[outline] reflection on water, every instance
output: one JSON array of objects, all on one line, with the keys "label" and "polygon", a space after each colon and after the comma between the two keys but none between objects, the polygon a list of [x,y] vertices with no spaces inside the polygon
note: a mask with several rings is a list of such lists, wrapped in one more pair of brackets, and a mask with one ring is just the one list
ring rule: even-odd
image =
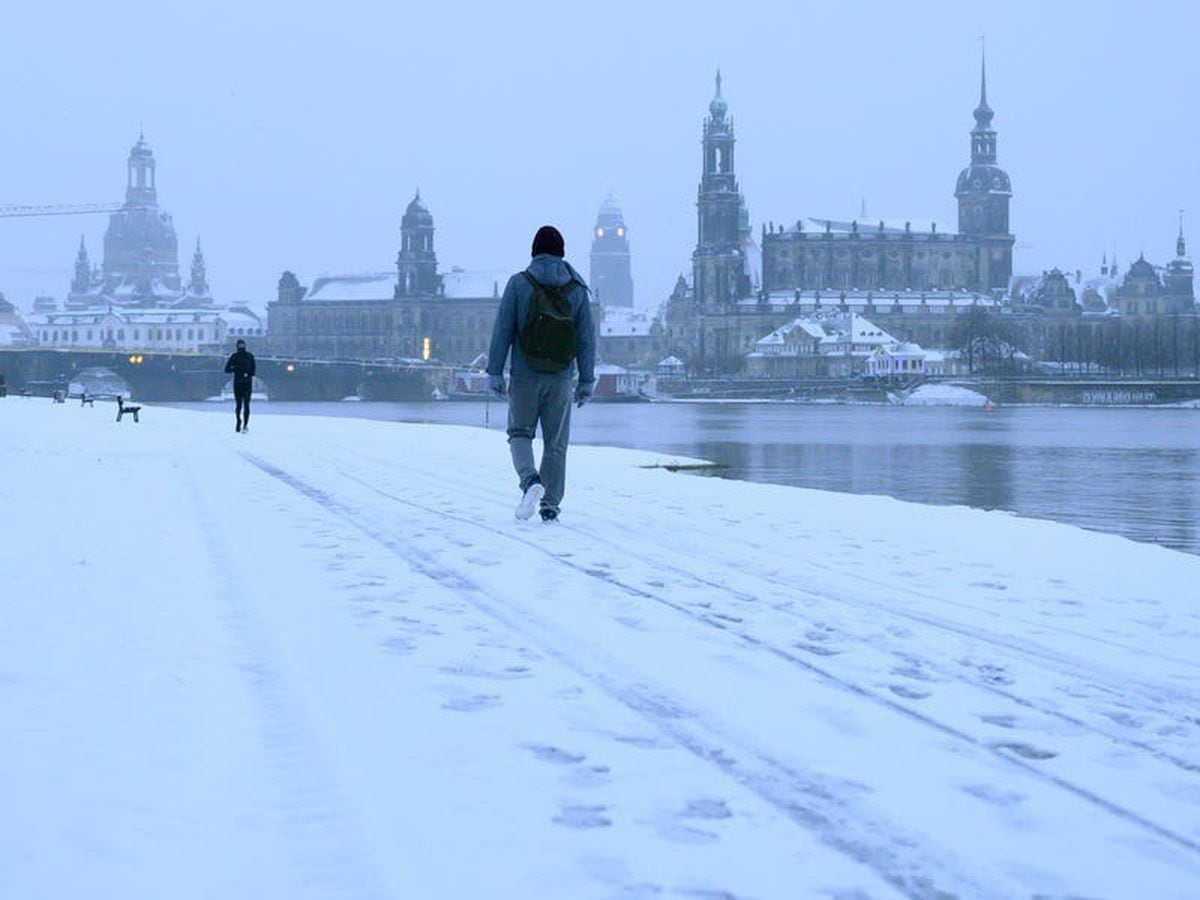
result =
[{"label": "reflection on water", "polygon": [[[723,463],[726,477],[855,493],[882,494],[916,502],[964,505],[1062,521],[1200,554],[1200,410],[1174,409],[999,408],[989,413],[979,409],[785,404],[670,403],[666,404],[591,404],[573,415],[571,436],[575,442],[654,450]],[[255,407],[255,417],[279,413],[337,415],[397,421],[461,424],[504,429],[505,406],[493,403],[264,403]],[[214,404],[180,405],[213,410]]]}]

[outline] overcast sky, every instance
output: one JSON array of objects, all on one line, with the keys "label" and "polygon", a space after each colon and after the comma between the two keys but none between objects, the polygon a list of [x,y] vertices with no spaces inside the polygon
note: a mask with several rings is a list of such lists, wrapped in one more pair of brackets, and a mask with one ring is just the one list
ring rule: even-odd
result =
[{"label": "overcast sky", "polygon": [[[955,178],[966,162],[978,90],[980,35],[987,35],[989,101],[995,112],[1000,163],[1012,177],[1017,272],[1097,267],[1102,253],[1116,251],[1124,268],[1143,250],[1156,263],[1172,256],[1179,208],[1192,208],[1187,229],[1200,249],[1200,156],[1196,145],[1197,5],[1193,2],[799,2],[654,2],[364,3],[348,0],[312,12],[295,3],[49,3],[5,3],[0,11],[0,79],[4,108],[0,204],[61,204],[123,200],[126,157],[141,124],[157,158],[160,205],[174,217],[185,275],[197,235],[202,237],[216,300],[265,307],[284,268],[307,280],[322,272],[389,271],[398,252],[400,216],[417,187],[435,218],[439,266],[508,271],[524,264],[535,227],[549,221],[565,232],[568,256],[586,276],[590,229],[606,192],[614,193],[629,225],[638,306],[656,306],[691,263],[702,127],[719,65],[738,141],[737,171],[754,227],[810,216],[855,218],[865,197],[868,218],[934,219],[946,230],[956,229]],[[24,309],[38,292],[65,297],[80,234],[99,262],[107,217],[0,218],[0,291]]]}]

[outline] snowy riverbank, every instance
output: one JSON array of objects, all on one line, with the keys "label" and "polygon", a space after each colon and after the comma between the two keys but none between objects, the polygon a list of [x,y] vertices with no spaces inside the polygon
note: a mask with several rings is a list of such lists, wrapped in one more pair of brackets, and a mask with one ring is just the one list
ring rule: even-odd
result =
[{"label": "snowy riverbank", "polygon": [[147,407],[140,423],[114,422],[111,408],[0,400],[3,601],[0,605],[0,897],[569,897],[913,895],[1183,897],[1200,893],[1200,557],[1005,514],[670,474],[660,454],[573,447],[561,525],[513,523],[515,492],[502,432],[278,415],[257,418],[245,438],[222,416]]}]

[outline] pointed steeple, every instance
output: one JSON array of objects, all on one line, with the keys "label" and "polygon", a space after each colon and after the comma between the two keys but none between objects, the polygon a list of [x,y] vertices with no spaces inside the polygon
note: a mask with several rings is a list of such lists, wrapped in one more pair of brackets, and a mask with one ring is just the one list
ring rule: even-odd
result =
[{"label": "pointed steeple", "polygon": [[202,251],[200,238],[198,236],[191,267],[191,281],[189,287],[190,293],[198,297],[206,297],[210,294],[207,282],[205,258]]},{"label": "pointed steeple", "polygon": [[91,283],[92,271],[83,235],[80,242],[75,264],[75,276],[71,283],[71,294],[84,294],[89,290]]},{"label": "pointed steeple", "polygon": [[721,94],[721,88],[722,78],[718,67],[715,80],[716,84],[715,94],[709,108],[712,118],[717,121],[723,120],[728,108],[726,102]]},{"label": "pointed steeple", "polygon": [[[976,123],[973,133],[978,135],[989,134],[994,134],[991,124],[995,114],[988,104],[986,92],[986,57],[981,53],[981,75],[979,104],[974,111],[974,116]],[[994,158],[994,141],[993,139],[992,152]]]},{"label": "pointed steeple", "polygon": [[1183,259],[1186,255],[1186,245],[1183,230],[1183,210],[1179,210],[1179,230],[1177,240],[1176,256]]}]

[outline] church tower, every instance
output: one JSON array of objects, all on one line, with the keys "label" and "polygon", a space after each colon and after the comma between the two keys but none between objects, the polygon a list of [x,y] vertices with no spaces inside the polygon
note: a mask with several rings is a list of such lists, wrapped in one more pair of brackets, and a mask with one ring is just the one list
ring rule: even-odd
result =
[{"label": "church tower", "polygon": [[727,105],[721,94],[721,77],[718,71],[716,78],[716,92],[703,127],[703,168],[698,194],[698,242],[693,255],[694,295],[701,309],[718,309],[750,293],[740,243],[739,223],[742,201],[735,175],[734,158],[735,139],[732,119],[727,116]]},{"label": "church tower", "polygon": [[1176,249],[1176,257],[1167,265],[1164,279],[1167,298],[1168,312],[1175,314],[1189,314],[1195,311],[1195,301],[1193,281],[1193,265],[1187,256],[1181,212]]},{"label": "church tower", "polygon": [[986,60],[981,60],[980,102],[974,113],[976,124],[971,133],[971,164],[959,174],[955,193],[958,203],[958,232],[977,241],[977,282],[968,286],[977,290],[1006,289],[1012,273],[1012,250],[1014,241],[1009,222],[1009,205],[1012,194],[1010,178],[997,164],[997,135],[991,124],[994,114],[986,100]]},{"label": "church tower", "polygon": [[127,162],[126,200],[121,209],[111,214],[103,243],[104,252],[102,271],[103,294],[111,302],[119,305],[152,307],[174,305],[182,291],[178,260],[178,245],[171,215],[159,209],[156,186],[156,166],[154,154],[140,132],[138,142],[131,148]]},{"label": "church tower", "polygon": [[83,236],[81,236],[75,264],[75,274],[70,287],[70,293],[74,295],[85,295],[91,287],[92,271]]},{"label": "church tower", "polygon": [[589,284],[596,299],[607,307],[620,307],[631,308],[633,304],[633,287],[629,239],[621,210],[617,207],[613,198],[609,194],[601,207],[594,227],[590,261]]},{"label": "church tower", "polygon": [[438,294],[440,280],[437,274],[437,262],[434,247],[434,224],[432,215],[423,204],[418,190],[403,215],[401,225],[401,249],[397,258],[398,281],[395,290],[395,298]]},{"label": "church tower", "polygon": [[187,290],[194,300],[211,302],[211,295],[207,280],[206,265],[199,238],[198,236],[191,266],[191,279]]},{"label": "church tower", "polygon": [[149,206],[157,206],[157,200],[154,155],[144,139],[144,134],[140,133],[138,141],[131,150],[127,165],[127,178],[126,207]]}]

